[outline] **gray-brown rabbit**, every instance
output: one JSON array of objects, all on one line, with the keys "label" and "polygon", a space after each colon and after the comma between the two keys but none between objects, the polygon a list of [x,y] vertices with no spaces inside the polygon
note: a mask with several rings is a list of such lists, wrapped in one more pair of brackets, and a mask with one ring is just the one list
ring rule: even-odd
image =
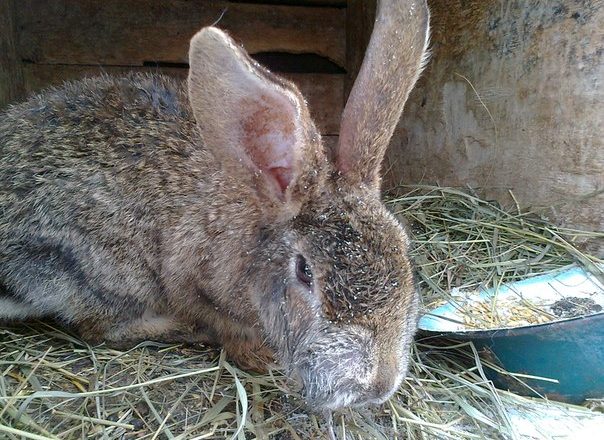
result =
[{"label": "gray-brown rabbit", "polygon": [[212,27],[204,28],[192,39],[189,52],[190,70],[187,84],[158,75],[133,75],[123,78],[101,77],[68,83],[9,108],[0,118],[0,321],[51,316],[76,330],[84,339],[126,346],[145,339],[221,344],[239,364],[260,368],[274,356],[292,377],[302,382],[304,396],[315,411],[383,401],[395,391],[406,372],[409,348],[416,326],[417,296],[408,259],[406,233],[379,200],[379,166],[405,101],[423,66],[428,37],[428,12],[425,1],[381,1],[367,56],[344,112],[335,160],[330,163],[304,100],[295,86],[254,63],[224,32]]}]

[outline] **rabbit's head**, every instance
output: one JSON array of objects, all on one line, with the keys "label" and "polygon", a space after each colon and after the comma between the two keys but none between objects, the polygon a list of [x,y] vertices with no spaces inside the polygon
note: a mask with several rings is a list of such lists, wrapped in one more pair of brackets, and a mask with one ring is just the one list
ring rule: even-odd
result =
[{"label": "rabbit's head", "polygon": [[347,406],[382,402],[396,390],[407,370],[410,343],[416,327],[417,295],[407,254],[408,240],[402,227],[380,202],[379,175],[381,161],[408,95],[421,71],[425,58],[428,30],[428,10],[424,1],[401,1],[381,2],[365,60],[344,112],[339,141],[333,160],[329,160],[305,102],[296,87],[259,66],[223,32],[211,27],[203,29],[192,39],[190,51],[189,98],[203,141],[229,176],[253,190],[251,200],[241,200],[242,208],[259,214],[251,219],[258,237],[256,248],[250,251],[250,268],[244,275],[249,303],[253,304],[267,342],[291,377],[298,379],[311,409],[326,410]]}]

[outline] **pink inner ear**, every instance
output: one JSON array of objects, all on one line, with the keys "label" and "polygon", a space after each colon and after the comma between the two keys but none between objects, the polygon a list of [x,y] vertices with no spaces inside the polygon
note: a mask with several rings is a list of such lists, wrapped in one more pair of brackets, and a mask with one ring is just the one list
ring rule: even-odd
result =
[{"label": "pink inner ear", "polygon": [[292,178],[292,171],[288,168],[277,167],[273,168],[270,168],[268,171],[273,177],[277,182],[282,192],[286,192],[285,191],[291,182]]},{"label": "pink inner ear", "polygon": [[255,98],[248,97],[242,100],[242,144],[249,158],[258,169],[267,175],[283,194],[292,181],[295,156],[294,151],[296,142],[295,131],[295,107],[285,99],[263,94]]}]

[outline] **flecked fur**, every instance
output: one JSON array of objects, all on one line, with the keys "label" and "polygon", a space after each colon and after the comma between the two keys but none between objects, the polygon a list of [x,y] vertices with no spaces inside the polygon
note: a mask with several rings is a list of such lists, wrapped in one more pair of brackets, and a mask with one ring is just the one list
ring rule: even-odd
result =
[{"label": "flecked fur", "polygon": [[[302,96],[294,86],[256,65],[228,36],[214,28],[204,28],[191,42],[191,72],[187,84],[163,76],[135,74],[121,78],[105,76],[72,82],[33,97],[0,115],[0,321],[50,316],[79,332],[84,339],[125,347],[145,339],[180,342],[221,344],[240,365],[261,370],[275,357],[302,386],[302,391],[314,411],[383,401],[396,389],[407,369],[408,352],[416,324],[417,296],[407,255],[408,239],[402,227],[378,200],[373,177],[361,182],[354,171],[344,172],[329,161]],[[301,282],[296,267],[303,255],[313,275],[310,286]],[[365,159],[379,167],[381,156]],[[382,150],[365,154],[384,155]],[[409,60],[420,68],[420,60]]]}]

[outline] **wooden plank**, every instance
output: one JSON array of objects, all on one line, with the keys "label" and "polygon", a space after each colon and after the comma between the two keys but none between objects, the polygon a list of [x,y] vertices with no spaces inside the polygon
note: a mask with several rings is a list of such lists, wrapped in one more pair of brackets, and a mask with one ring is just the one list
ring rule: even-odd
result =
[{"label": "wooden plank", "polygon": [[342,7],[346,7],[348,1],[344,0],[235,0],[236,2],[243,3],[250,3],[273,4],[280,4],[302,6],[317,6]]},{"label": "wooden plank", "polygon": [[345,98],[347,98],[350,91],[362,64],[364,56],[371,34],[376,14],[376,0],[349,0],[346,12],[346,69],[348,74],[345,86]]},{"label": "wooden plank", "polygon": [[[343,95],[345,75],[323,74],[282,74],[296,83],[307,100],[313,116],[322,134],[329,135],[338,133],[340,116],[342,111]],[[105,73],[115,75],[120,75],[132,71],[142,71],[162,73],[182,78],[186,77],[188,70],[184,68],[164,68],[142,67],[106,66],[56,65],[24,64],[23,67],[26,92],[31,93],[37,92],[46,87],[59,85],[64,81]]]},{"label": "wooden plank", "polygon": [[184,0],[132,0],[127,2],[120,0],[55,0],[51,1],[21,0],[16,10],[19,35],[18,47],[21,58],[39,63],[125,65],[141,65],[145,62],[183,63],[187,61],[188,44],[192,35],[202,27],[218,22],[218,26],[227,30],[252,53],[265,52],[314,53],[328,58],[343,67],[345,63],[345,9],[332,7],[307,7],[234,3],[210,0],[201,2]]},{"label": "wooden plank", "polygon": [[23,80],[20,61],[17,56],[15,40],[15,33],[13,17],[14,9],[14,0],[2,0],[0,3],[0,110],[7,106],[8,104],[21,98],[23,94]]}]

